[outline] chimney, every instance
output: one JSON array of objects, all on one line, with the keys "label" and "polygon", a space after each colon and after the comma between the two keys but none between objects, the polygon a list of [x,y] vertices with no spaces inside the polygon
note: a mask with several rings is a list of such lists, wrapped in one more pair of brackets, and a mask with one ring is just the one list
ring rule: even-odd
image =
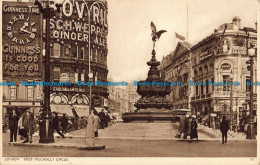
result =
[{"label": "chimney", "polygon": [[232,23],[238,27],[238,29],[241,29],[241,21],[240,17],[236,16],[235,16],[232,21],[234,22]]},{"label": "chimney", "polygon": [[255,29],[257,33],[257,20],[255,23]]}]

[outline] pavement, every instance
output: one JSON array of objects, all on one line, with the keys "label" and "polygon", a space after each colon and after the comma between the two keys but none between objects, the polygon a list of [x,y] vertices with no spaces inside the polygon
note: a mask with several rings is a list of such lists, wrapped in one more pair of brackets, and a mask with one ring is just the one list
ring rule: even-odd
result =
[{"label": "pavement", "polygon": [[[94,138],[95,143],[94,146],[89,146],[85,145],[85,139],[86,129],[79,130],[69,133],[65,134],[65,139],[63,139],[56,133],[54,133],[55,143],[49,143],[47,144],[43,143],[39,143],[39,133],[36,132],[33,136],[33,143],[22,143],[22,141],[17,142],[9,143],[9,146],[21,146],[32,147],[55,148],[76,149],[97,150],[101,150],[107,148],[105,141],[130,141],[128,140],[135,141],[147,141],[156,142],[165,141],[174,142],[172,141],[179,142],[183,142],[190,141],[187,139],[182,139],[172,135],[173,132],[170,133],[169,136],[165,136],[165,131],[163,136],[141,136],[137,135],[133,136],[120,136],[117,134],[110,134],[112,133],[118,133],[124,134],[121,128],[123,123],[118,124],[120,125],[115,125],[108,128],[98,130],[101,136],[97,137],[99,138]],[[221,138],[221,134],[219,130],[214,130],[210,128],[206,127],[200,124],[198,128],[199,139],[198,143],[203,142],[221,143],[222,139]],[[247,143],[247,142],[252,143],[256,143],[256,140],[247,140],[245,134],[239,133],[229,132],[228,141]],[[172,126],[173,126],[173,130],[175,135],[177,131],[178,126],[175,122]],[[152,131],[152,133],[159,134],[158,130]],[[137,126],[140,127],[147,127],[147,124]],[[122,129],[126,132],[130,132],[131,135],[131,130]],[[128,127],[133,127],[133,124],[128,124]],[[136,129],[132,129],[132,131],[136,131]],[[6,139],[10,138],[7,135]],[[168,125],[166,130],[168,132]],[[153,135],[151,133],[151,131],[149,135]],[[118,135],[116,136],[111,136],[113,135]]]},{"label": "pavement", "polygon": [[[101,150],[81,150],[75,147],[71,147],[71,145],[85,145],[85,138],[64,138],[64,139],[55,137],[55,143],[49,144],[39,147],[39,137],[34,135],[32,144],[28,143],[22,146],[15,146],[9,145],[9,134],[5,133],[3,136],[3,156],[6,157],[256,157],[257,147],[256,140],[248,141],[228,141],[227,144],[221,144],[221,141],[204,141],[194,142],[190,143],[186,141],[170,140],[150,140],[118,139],[111,139],[99,138],[95,139],[95,143],[105,145],[105,149]],[[57,143],[58,145],[64,144],[64,147],[56,147]],[[20,140],[16,143],[24,144]]]}]

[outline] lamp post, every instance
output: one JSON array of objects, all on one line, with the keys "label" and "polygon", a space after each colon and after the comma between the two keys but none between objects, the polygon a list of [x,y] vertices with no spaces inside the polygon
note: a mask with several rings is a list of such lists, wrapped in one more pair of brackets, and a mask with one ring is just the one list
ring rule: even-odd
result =
[{"label": "lamp post", "polygon": [[[86,134],[86,138],[85,145],[89,147],[93,147],[94,146],[93,131],[93,118],[94,118],[91,112],[92,108],[92,86],[90,83],[89,90],[89,112],[88,121]],[[90,69],[90,61],[89,62],[89,71],[88,78],[89,76],[89,81],[92,81],[93,77],[93,75]],[[90,60],[90,58],[88,59]]]},{"label": "lamp post", "polygon": [[[254,117],[253,112],[253,87],[251,84],[250,89],[250,102],[249,106],[250,110],[250,120],[247,131],[247,135],[246,139],[255,139],[255,131],[253,121]],[[257,50],[255,47],[255,49],[253,48],[249,48],[251,49],[247,49],[247,54],[248,54],[250,58],[249,62],[250,60],[250,83],[254,82],[253,81],[253,57],[257,54]]]},{"label": "lamp post", "polygon": [[233,76],[232,78],[230,74],[231,89],[230,92],[230,131],[234,130],[233,129]]},{"label": "lamp post", "polygon": [[[41,3],[37,0],[35,0],[34,4],[38,6],[41,14],[46,21],[46,28],[45,46],[45,74],[44,78],[45,82],[50,82],[50,19],[56,14],[54,13],[60,12],[60,10],[61,4],[65,1],[63,0],[57,0],[53,1],[56,3],[57,10],[53,9],[55,8],[50,7],[50,0],[47,0],[46,6],[44,9]],[[39,142],[42,143],[52,143],[54,142],[54,138],[52,126],[52,116],[50,106],[50,86],[45,86],[44,89],[44,99],[43,112],[41,116],[40,124],[40,128],[39,135],[40,133],[40,138]]]}]

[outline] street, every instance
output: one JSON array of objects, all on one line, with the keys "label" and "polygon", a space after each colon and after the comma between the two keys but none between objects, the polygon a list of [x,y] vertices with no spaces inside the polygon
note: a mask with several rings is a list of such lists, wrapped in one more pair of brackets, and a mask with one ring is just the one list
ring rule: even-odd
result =
[{"label": "street", "polygon": [[[106,149],[103,150],[91,151],[75,149],[59,148],[61,149],[53,148],[30,147],[24,146],[8,146],[9,138],[9,134],[5,133],[3,136],[3,156],[6,157],[256,157],[257,149],[257,141],[248,141],[244,140],[236,141],[228,141],[228,143],[223,145],[220,141],[205,141],[195,142],[189,143],[188,141],[166,140],[136,140],[114,139],[97,139],[96,143],[105,145]],[[67,138],[63,139],[59,138],[55,138],[56,143],[85,143],[85,139],[81,138]],[[40,137],[33,137],[33,143],[37,143]]]}]

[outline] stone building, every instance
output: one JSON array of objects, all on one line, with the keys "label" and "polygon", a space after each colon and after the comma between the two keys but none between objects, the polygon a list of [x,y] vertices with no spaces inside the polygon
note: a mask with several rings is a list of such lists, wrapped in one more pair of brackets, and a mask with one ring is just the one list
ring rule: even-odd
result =
[{"label": "stone building", "polygon": [[[174,108],[190,108],[192,113],[193,114],[207,122],[218,121],[221,116],[230,114],[230,109],[232,109],[233,113],[233,124],[238,126],[243,110],[249,110],[249,96],[250,86],[246,85],[246,81],[250,81],[250,71],[247,62],[249,58],[247,51],[250,48],[256,48],[257,36],[257,32],[255,28],[241,27],[241,19],[238,17],[234,17],[232,23],[226,23],[222,25],[210,35],[199,42],[192,46],[183,42],[179,42],[170,64],[164,68],[166,76],[165,75],[165,80],[170,81],[180,81],[185,82],[183,86],[172,87],[172,101]],[[257,59],[254,57],[254,75],[253,79],[256,83],[257,70],[256,67]],[[256,100],[257,96],[256,91],[256,87],[254,85],[254,112],[256,115]],[[225,82],[225,83],[233,81],[233,86],[217,85],[217,83]],[[232,104],[230,108],[231,100],[231,93],[232,95]],[[202,83],[198,85],[191,82]]]},{"label": "stone building", "polygon": [[[74,106],[80,116],[87,116],[89,107],[89,85],[81,85],[77,82],[106,82],[108,73],[107,62],[107,36],[108,32],[107,15],[107,2],[103,0],[75,1],[69,0],[64,2],[60,13],[53,17],[50,21],[51,49],[50,67],[51,73],[50,78],[51,82],[70,82],[71,86],[66,86],[52,85],[50,98],[51,104],[51,110],[61,113],[69,113],[71,104]],[[16,86],[4,86],[3,93],[3,106],[5,114],[10,109],[16,106],[23,111],[25,107],[31,107],[38,114],[41,104],[44,100],[44,92],[43,85],[29,85],[22,86],[21,81],[37,82],[44,81],[45,43],[45,22],[42,18],[38,8],[32,3],[21,2],[17,3],[13,2],[4,2],[3,15],[4,13],[3,26],[4,31],[3,40],[3,64],[6,69],[3,72],[3,81],[16,81]],[[92,105],[95,107],[104,107],[105,102],[107,102],[108,94],[107,86],[95,85],[92,88]],[[88,79],[89,67],[94,76],[93,80]],[[14,21],[18,19],[22,19],[17,23],[13,23],[9,24],[10,20]],[[77,6],[81,6],[81,12],[77,10]],[[13,10],[16,8],[21,8],[24,10]],[[26,22],[31,21],[28,27]],[[34,52],[28,52],[29,48]],[[14,56],[22,56],[18,59]],[[14,55],[13,49],[17,50]],[[28,30],[31,35],[27,35]],[[16,33],[18,36],[13,37]]]}]

